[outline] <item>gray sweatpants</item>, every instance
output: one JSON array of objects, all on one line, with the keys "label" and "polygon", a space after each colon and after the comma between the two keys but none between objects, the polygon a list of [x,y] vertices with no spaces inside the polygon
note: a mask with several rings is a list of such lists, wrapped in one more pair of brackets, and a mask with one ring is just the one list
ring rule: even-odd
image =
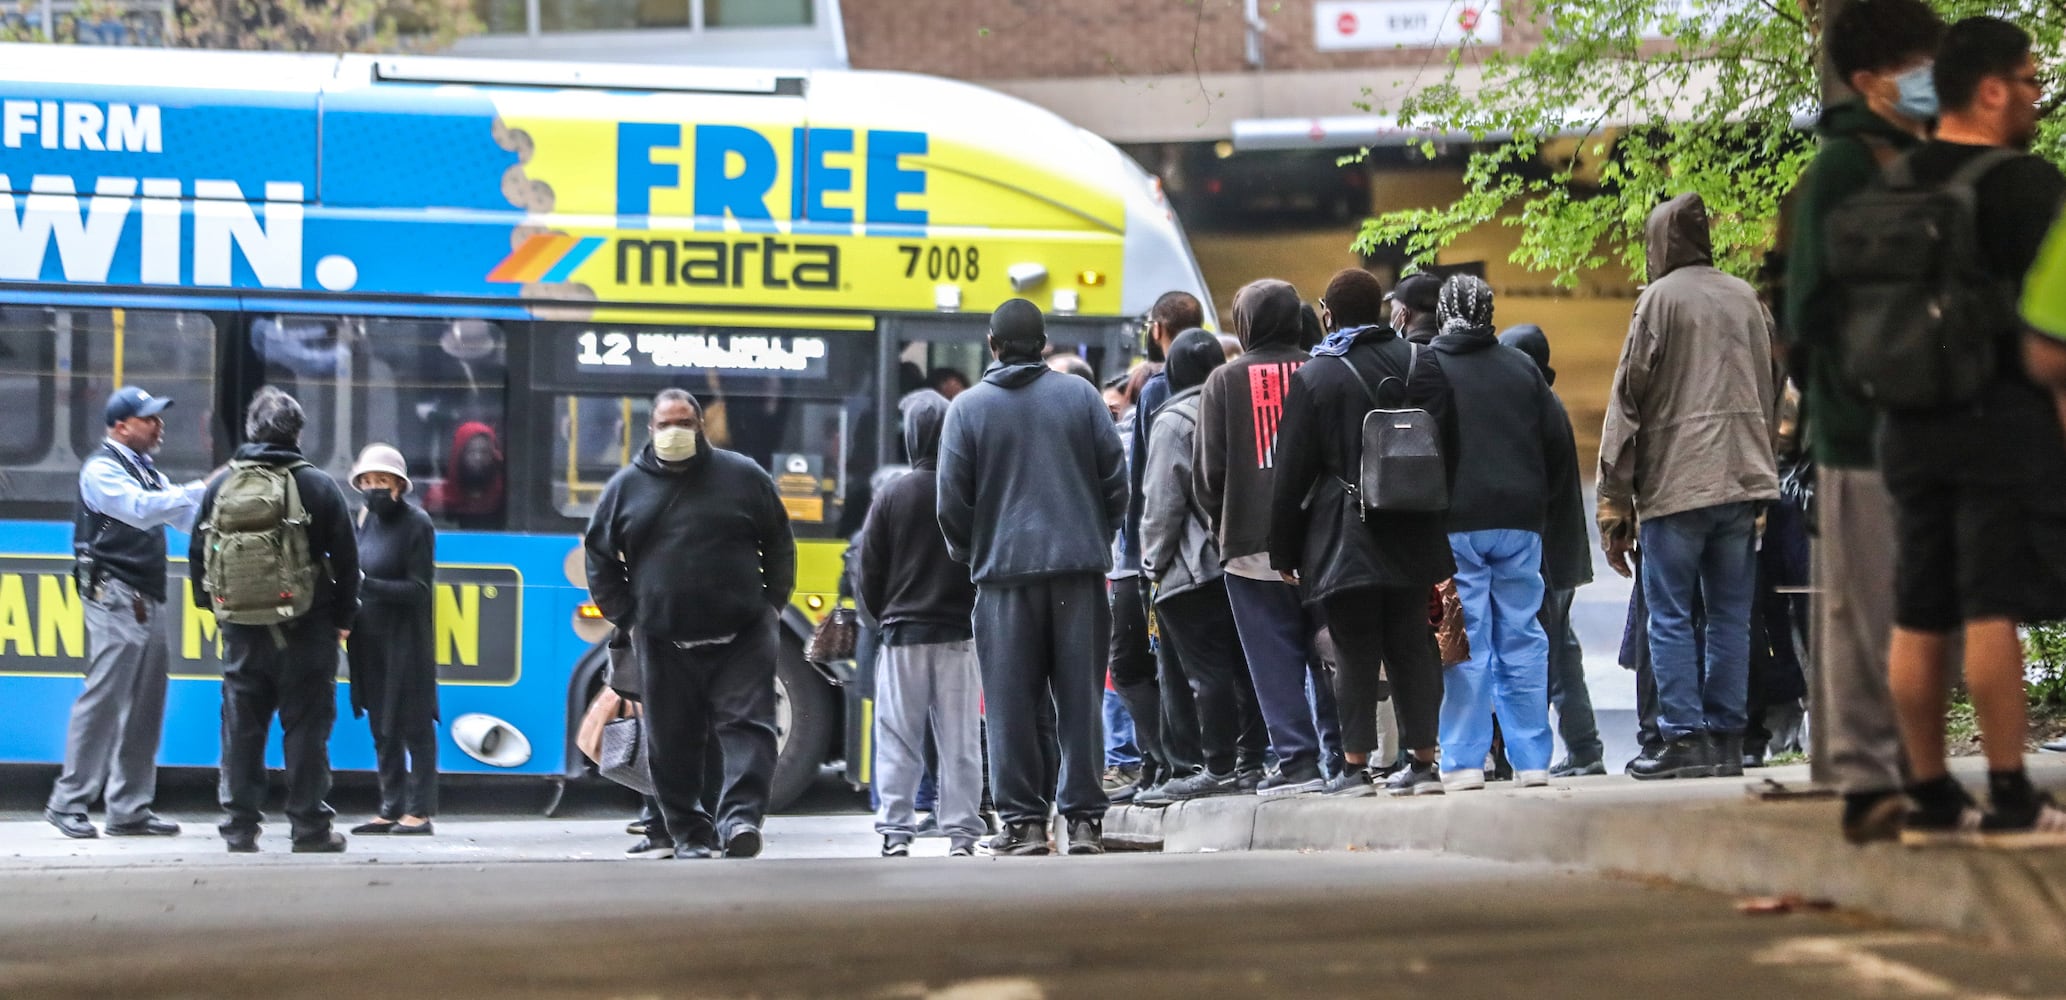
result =
[{"label": "gray sweatpants", "polygon": [[966,641],[880,648],[875,695],[876,788],[880,803],[875,830],[883,834],[916,834],[915,797],[925,771],[924,747],[927,725],[932,726],[938,754],[938,815],[941,831],[954,841],[972,842],[987,831],[980,814],[982,790],[981,684],[974,642]]},{"label": "gray sweatpants", "polygon": [[159,627],[164,606],[138,595],[126,584],[110,579],[102,583],[98,599],[83,598],[88,655],[85,687],[73,707],[67,733],[64,768],[47,801],[50,811],[65,814],[84,814],[105,791],[108,824],[134,823],[150,817],[155,794],[156,760],[161,738],[168,674],[168,651]]},{"label": "gray sweatpants", "polygon": [[1894,611],[1895,544],[1894,505],[1882,475],[1876,470],[1820,468],[1817,495],[1819,534],[1813,552],[1813,573],[1817,599],[1811,732],[1812,780],[1853,794],[1902,789],[1906,767],[1888,681],[1888,651]]}]

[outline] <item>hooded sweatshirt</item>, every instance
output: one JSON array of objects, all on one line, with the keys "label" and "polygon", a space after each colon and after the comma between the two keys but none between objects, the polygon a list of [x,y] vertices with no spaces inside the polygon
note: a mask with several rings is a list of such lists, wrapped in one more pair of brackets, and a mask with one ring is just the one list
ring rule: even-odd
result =
[{"label": "hooded sweatshirt", "polygon": [[1147,469],[1143,492],[1142,553],[1143,568],[1158,584],[1158,601],[1210,584],[1223,576],[1217,543],[1196,500],[1192,473],[1200,398],[1204,381],[1226,361],[1216,337],[1200,329],[1186,332],[1172,343],[1165,375],[1174,393],[1161,408],[1151,439],[1144,453]]},{"label": "hooded sweatshirt", "polygon": [[994,362],[979,384],[956,397],[947,411],[938,460],[938,520],[953,558],[969,567],[971,580],[980,585],[1015,586],[1065,574],[1104,574],[1111,569],[1111,543],[1124,518],[1127,502],[1127,475],[1122,446],[1099,388],[1083,379],[1053,374],[1037,357]]},{"label": "hooded sweatshirt", "polygon": [[1875,408],[1852,390],[1841,376],[1842,362],[1836,334],[1842,318],[1841,294],[1826,280],[1825,220],[1846,197],[1873,184],[1881,174],[1881,160],[1916,147],[1921,140],[1874,112],[1860,100],[1829,106],[1817,126],[1822,145],[1806,172],[1801,198],[1792,214],[1792,230],[1786,250],[1786,314],[1782,332],[1794,350],[1793,363],[1803,387],[1808,426],[1816,461],[1835,467],[1870,467],[1874,460]]},{"label": "hooded sweatshirt", "polygon": [[[504,457],[493,428],[482,422],[466,422],[456,428],[451,451],[447,459],[446,478],[427,493],[424,503],[429,511],[459,520],[499,517],[503,510],[505,486]],[[468,446],[475,438],[486,438],[493,462],[487,469],[468,471],[464,458]],[[480,527],[495,527],[492,523]]]},{"label": "hooded sweatshirt", "polygon": [[[1194,492],[1219,542],[1221,558],[1227,564],[1268,551],[1279,431],[1292,376],[1310,357],[1301,347],[1300,299],[1292,284],[1267,278],[1244,286],[1235,297],[1232,322],[1246,353],[1216,371],[1207,380],[1201,394],[1194,471]],[[1235,565],[1234,570],[1258,578],[1276,579],[1265,566],[1259,574]]]},{"label": "hooded sweatshirt", "polygon": [[1646,519],[1731,503],[1775,499],[1778,495],[1774,437],[1782,376],[1772,354],[1773,322],[1750,285],[1713,267],[1706,208],[1697,194],[1672,198],[1652,212],[1646,230],[1650,284],[1641,294],[1613,383],[1601,441],[1598,486],[1602,500],[1632,500],[1639,517]]},{"label": "hooded sweatshirt", "polygon": [[950,405],[946,398],[928,389],[910,394],[903,403],[904,440],[912,471],[889,482],[877,494],[861,533],[858,576],[861,600],[884,629],[887,646],[923,645],[972,639],[971,619],[976,592],[966,567],[950,557],[937,515],[937,458],[941,433]]},{"label": "hooded sweatshirt", "polygon": [[[1561,449],[1569,461],[1567,496],[1552,498],[1549,518],[1544,535],[1544,574],[1553,589],[1572,589],[1592,581],[1593,577],[1590,543],[1584,521],[1583,498],[1574,440]],[[1539,326],[1519,325],[1500,333],[1499,342],[1528,356],[1542,375],[1545,384],[1553,389],[1556,373],[1550,362],[1550,343]],[[1564,419],[1565,434],[1571,434],[1567,410],[1553,390],[1549,396]]]},{"label": "hooded sweatshirt", "polygon": [[[343,493],[330,475],[310,465],[296,470],[293,475],[306,516],[309,553],[318,566],[315,594],[310,610],[293,623],[297,627],[305,623],[320,623],[338,629],[351,630],[358,614],[361,574],[354,526]],[[218,491],[228,476],[217,476],[204,493],[196,518],[188,555],[193,605],[199,609],[212,610],[212,599],[204,584],[205,532],[201,529],[212,516]],[[253,442],[238,447],[231,458],[236,461],[256,461],[282,467],[306,459],[297,447]],[[231,625],[227,628],[264,628],[260,626]]]},{"label": "hooded sweatshirt", "polygon": [[702,643],[731,638],[789,602],[795,584],[795,549],[788,518],[771,478],[758,464],[738,453],[709,447],[706,438],[694,457],[678,465],[660,462],[649,441],[630,466],[618,471],[607,484],[585,534],[588,582],[592,598],[607,620],[621,628],[634,627],[659,640]]}]

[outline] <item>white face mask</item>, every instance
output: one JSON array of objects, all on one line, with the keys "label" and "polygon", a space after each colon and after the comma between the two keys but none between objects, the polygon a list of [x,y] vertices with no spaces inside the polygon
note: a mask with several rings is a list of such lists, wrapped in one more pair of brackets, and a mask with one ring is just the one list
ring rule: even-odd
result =
[{"label": "white face mask", "polygon": [[673,463],[685,462],[694,457],[698,449],[698,436],[696,431],[679,427],[665,427],[654,432],[652,440],[656,456],[663,461]]}]

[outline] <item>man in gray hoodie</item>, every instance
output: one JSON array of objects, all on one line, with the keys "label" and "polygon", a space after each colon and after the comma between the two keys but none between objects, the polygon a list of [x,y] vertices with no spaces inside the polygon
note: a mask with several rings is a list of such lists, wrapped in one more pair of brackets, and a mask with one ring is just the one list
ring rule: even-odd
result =
[{"label": "man in gray hoodie", "polygon": [[[1069,853],[1101,853],[1102,819],[1108,803],[1101,783],[1103,670],[1109,626],[1103,576],[1111,567],[1110,542],[1126,514],[1127,483],[1121,443],[1097,387],[1083,380],[1055,374],[1040,360],[1045,338],[1043,316],[1033,303],[1013,298],[991,316],[989,346],[996,359],[979,384],[957,397],[947,413],[938,462],[938,516],[952,558],[969,566],[977,591],[973,624],[986,701],[993,797],[1006,827],[990,844],[997,854],[1034,855],[1051,852],[1046,820],[1055,804],[1068,824]],[[1059,736],[1060,793],[1044,762]]]},{"label": "man in gray hoodie", "polygon": [[[1658,206],[1646,224],[1649,285],[1640,296],[1614,381],[1602,436],[1598,478],[1600,534],[1611,566],[1625,577],[1639,529],[1643,568],[1640,583],[1649,612],[1648,647],[1659,693],[1662,752],[1631,764],[1630,774],[1644,779],[1740,774],[1746,709],[1757,504],[1779,497],[1773,427],[1782,379],[1772,353],[1774,321],[1749,284],[1714,267],[1706,207],[1698,194],[1686,194]],[[1704,646],[1695,644],[1695,594],[1705,602]]]}]

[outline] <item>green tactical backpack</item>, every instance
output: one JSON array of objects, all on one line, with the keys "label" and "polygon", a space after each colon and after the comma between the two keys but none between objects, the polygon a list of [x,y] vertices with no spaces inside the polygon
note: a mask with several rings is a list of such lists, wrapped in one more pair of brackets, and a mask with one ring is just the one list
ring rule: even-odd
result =
[{"label": "green tactical backpack", "polygon": [[313,603],[318,571],[308,542],[307,518],[293,472],[310,464],[299,461],[285,466],[242,460],[232,462],[205,525],[203,583],[211,597],[218,622],[243,625],[277,625],[305,615]]}]

